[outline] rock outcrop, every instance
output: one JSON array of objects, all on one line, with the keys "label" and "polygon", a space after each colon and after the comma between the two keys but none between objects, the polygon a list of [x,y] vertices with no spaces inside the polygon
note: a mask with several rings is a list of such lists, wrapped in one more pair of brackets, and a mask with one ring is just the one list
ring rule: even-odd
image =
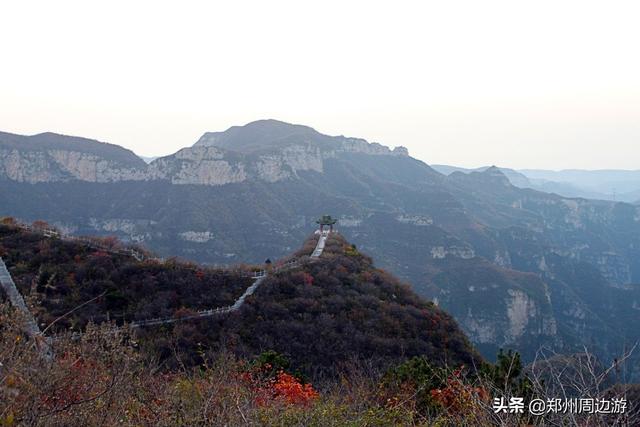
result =
[{"label": "rock outcrop", "polygon": [[95,141],[52,134],[35,135],[31,137],[0,133],[0,178],[29,183],[60,182],[75,180],[97,183],[166,180],[174,184],[183,184],[217,186],[254,180],[272,183],[296,177],[299,172],[311,171],[323,173],[325,160],[335,158],[347,153],[392,156],[409,156],[405,147],[397,147],[393,150],[378,143],[370,143],[363,139],[327,136],[305,126],[293,125],[272,120],[265,120],[251,123],[242,127],[234,127],[224,132],[205,133],[193,147],[184,148],[172,155],[156,159],[148,164],[130,152],[119,147]]}]

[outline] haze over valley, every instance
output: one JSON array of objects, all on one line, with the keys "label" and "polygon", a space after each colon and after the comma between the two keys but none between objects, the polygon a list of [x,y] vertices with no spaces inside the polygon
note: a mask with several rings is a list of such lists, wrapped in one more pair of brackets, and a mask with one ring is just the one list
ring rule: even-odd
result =
[{"label": "haze over valley", "polygon": [[389,148],[357,138],[323,135],[310,127],[263,119],[221,132],[206,132],[194,145],[148,163],[122,147],[85,139],[48,133],[28,137],[4,133],[0,135],[0,196],[4,201],[0,213],[28,222],[43,219],[66,234],[114,235],[126,242],[141,244],[164,257],[175,256],[213,265],[261,262],[267,258],[285,256],[309,235],[320,212],[335,214],[340,232],[384,267],[409,283],[416,292],[432,300],[453,315],[474,344],[490,359],[501,348],[514,348],[530,361],[542,345],[560,352],[576,352],[588,341],[596,353],[607,359],[638,337],[630,319],[638,319],[640,302],[640,207],[628,203],[569,197],[535,190],[517,180],[526,175],[493,167],[474,171],[452,171],[413,159],[404,147]]}]

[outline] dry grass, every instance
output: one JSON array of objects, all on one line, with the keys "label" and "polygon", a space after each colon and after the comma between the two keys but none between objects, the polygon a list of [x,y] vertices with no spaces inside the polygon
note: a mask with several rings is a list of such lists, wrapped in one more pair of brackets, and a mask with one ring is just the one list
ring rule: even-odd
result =
[{"label": "dry grass", "polygon": [[[20,315],[6,305],[0,303],[0,425],[67,426],[196,426],[200,425],[323,426],[432,426],[514,426],[527,424],[575,426],[638,425],[637,413],[616,418],[562,414],[531,419],[513,414],[494,414],[490,396],[510,396],[516,392],[506,387],[498,387],[470,372],[456,376],[450,371],[444,371],[442,393],[451,397],[449,407],[434,405],[429,412],[422,409],[419,400],[425,384],[404,383],[395,388],[384,385],[383,374],[360,360],[344,365],[339,380],[315,385],[321,396],[308,404],[292,404],[276,399],[266,401],[257,399],[259,392],[243,375],[249,365],[229,354],[221,353],[201,367],[170,372],[160,371],[151,363],[143,361],[128,331],[110,324],[90,325],[82,335],[63,334],[54,340],[55,360],[42,359],[34,343],[22,333]],[[591,358],[582,358],[585,368],[572,377],[571,388],[583,396],[598,397],[628,394],[628,387],[607,390],[594,388],[593,384],[602,384],[602,373]],[[540,397],[564,397],[546,393],[556,393],[563,369],[557,363],[545,370],[546,385],[533,373],[534,392]]]}]

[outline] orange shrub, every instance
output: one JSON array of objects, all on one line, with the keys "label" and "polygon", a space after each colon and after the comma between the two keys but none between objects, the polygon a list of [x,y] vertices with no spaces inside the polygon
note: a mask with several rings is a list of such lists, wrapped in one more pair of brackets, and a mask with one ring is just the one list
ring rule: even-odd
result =
[{"label": "orange shrub", "polygon": [[319,396],[317,392],[313,388],[311,384],[302,385],[296,378],[291,375],[284,372],[280,372],[273,385],[273,389],[275,397],[284,399],[287,403],[307,405]]},{"label": "orange shrub", "polygon": [[485,402],[489,400],[488,392],[483,387],[474,387],[468,384],[465,384],[461,378],[461,369],[457,369],[447,380],[447,387],[440,389],[434,389],[430,392],[433,399],[450,413],[455,414],[462,414],[467,412],[474,407],[475,403],[479,401]]}]

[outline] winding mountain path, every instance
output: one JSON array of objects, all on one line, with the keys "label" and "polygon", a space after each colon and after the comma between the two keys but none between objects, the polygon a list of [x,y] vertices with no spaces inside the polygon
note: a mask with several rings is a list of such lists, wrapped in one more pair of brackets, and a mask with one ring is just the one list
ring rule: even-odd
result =
[{"label": "winding mountain path", "polygon": [[[258,287],[264,282],[268,275],[268,271],[262,269],[253,277],[256,279],[252,285],[248,287],[244,293],[237,299],[233,305],[200,311],[192,315],[175,317],[150,319],[130,323],[131,327],[136,328],[147,326],[175,323],[180,321],[210,317],[217,315],[230,313],[239,310],[244,303],[247,297],[253,294]],[[314,250],[310,256],[312,258],[319,258],[322,254],[330,231],[321,231],[318,241]],[[293,259],[282,266],[275,268],[271,271],[275,272],[289,269],[299,264],[298,259]]]},{"label": "winding mountain path", "polygon": [[244,303],[246,298],[255,292],[256,289],[263,283],[267,276],[266,272],[262,271],[262,274],[257,276],[253,284],[247,288],[243,294],[235,301],[233,305],[220,307],[197,312],[192,315],[184,316],[176,316],[172,317],[151,319],[133,322],[129,325],[133,328],[137,328],[145,326],[149,326],[173,323],[186,320],[204,318],[221,314],[225,314],[239,310]]},{"label": "winding mountain path", "polygon": [[[292,259],[286,263],[270,270],[262,270],[255,272],[252,276],[255,280],[232,305],[220,307],[199,311],[191,315],[149,319],[131,322],[129,326],[133,328],[174,323],[180,321],[210,317],[218,315],[231,313],[240,309],[248,296],[252,295],[265,280],[270,272],[282,271],[299,265],[298,259]],[[25,314],[27,321],[26,327],[30,336],[43,338],[42,332],[40,331],[34,318],[28,309],[21,295],[15,285],[4,263],[0,257],[0,281],[12,304],[18,309]],[[318,232],[319,237],[315,248],[309,258],[316,259],[322,255],[330,230]],[[112,250],[102,247],[98,249],[132,256],[139,261],[145,259],[140,253],[132,249],[125,249]],[[77,241],[81,239],[63,235],[55,231],[44,230],[43,234],[47,237],[51,237]],[[91,244],[90,239],[82,239],[84,243]],[[31,227],[23,226],[22,227],[34,231]]]}]

